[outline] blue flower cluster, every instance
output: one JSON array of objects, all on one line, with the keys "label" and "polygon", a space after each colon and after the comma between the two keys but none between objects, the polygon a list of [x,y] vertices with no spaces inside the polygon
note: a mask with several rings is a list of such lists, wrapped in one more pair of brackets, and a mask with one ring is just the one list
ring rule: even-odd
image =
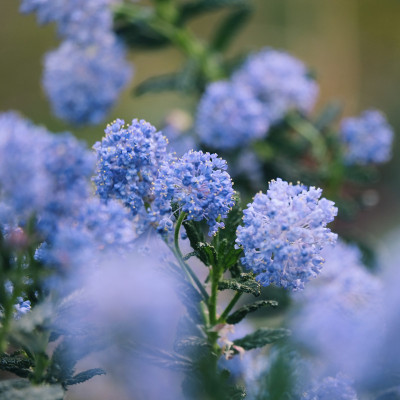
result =
[{"label": "blue flower cluster", "polygon": [[293,299],[297,306],[296,312],[293,316],[291,325],[296,341],[300,343],[307,348],[324,363],[328,373],[341,370],[353,378],[359,378],[353,374],[362,374],[370,356],[365,349],[370,347],[372,341],[379,337],[379,330],[384,324],[379,319],[382,296],[382,286],[380,280],[369,272],[363,264],[361,258],[361,253],[357,247],[348,245],[339,240],[335,247],[328,247],[321,252],[326,262],[320,274],[303,292],[294,294]]},{"label": "blue flower cluster", "polygon": [[232,182],[229,174],[225,171],[227,167],[226,161],[220,158],[216,154],[204,153],[200,151],[190,151],[177,160],[165,162],[161,167],[158,177],[155,183],[155,208],[163,219],[159,226],[159,231],[171,229],[172,225],[171,219],[172,215],[172,204],[176,202],[180,211],[187,213],[187,219],[198,221],[206,219],[210,228],[209,235],[215,234],[218,229],[224,226],[223,222],[218,221],[218,217],[225,218],[230,209],[234,205]]},{"label": "blue flower cluster", "polygon": [[232,78],[235,83],[243,85],[250,88],[255,96],[263,103],[265,111],[271,124],[280,122],[288,111],[294,109],[304,113],[309,113],[312,109],[315,103],[319,90],[317,83],[311,78],[305,65],[299,60],[284,51],[280,51],[268,48],[265,48],[259,52],[250,56],[241,68],[235,72]]},{"label": "blue flower cluster", "polygon": [[125,122],[119,119],[108,125],[105,131],[106,135],[102,140],[94,145],[97,155],[97,174],[93,179],[96,185],[98,195],[104,200],[112,198],[120,199],[131,211],[133,216],[140,215],[142,221],[147,218],[146,215],[154,199],[154,183],[158,175],[158,171],[163,161],[168,158],[167,147],[167,139],[150,124],[144,121],[133,120],[131,125],[124,126]]},{"label": "blue flower cluster", "polygon": [[260,139],[266,136],[269,126],[262,103],[254,96],[251,90],[245,86],[225,81],[221,81],[210,84],[207,88],[198,106],[197,112],[196,129],[200,136],[202,142],[211,148],[227,150],[233,149],[248,144],[251,140]]},{"label": "blue flower cluster", "polygon": [[345,147],[345,152],[344,156],[346,164],[359,164],[363,165],[371,163],[382,163],[388,161],[391,156],[391,148],[394,135],[392,128],[388,123],[385,117],[380,111],[374,110],[367,110],[362,113],[360,117],[347,118],[342,121],[340,129],[340,137]]},{"label": "blue flower cluster", "polygon": [[[53,135],[44,128],[35,126],[29,121],[12,112],[0,114],[0,209],[7,212],[2,212],[1,231],[19,232],[23,228],[20,235],[23,241],[23,229],[29,219],[34,218],[37,230],[43,241],[37,256],[44,264],[55,266],[70,266],[79,262],[84,263],[93,256],[95,251],[102,250],[108,247],[127,247],[134,237],[131,217],[122,204],[111,201],[105,204],[92,197],[90,179],[95,166],[95,156],[84,144],[68,133]],[[10,236],[10,240],[17,239]]]},{"label": "blue flower cluster", "polygon": [[352,382],[339,374],[338,376],[334,377],[327,377],[317,384],[309,391],[302,395],[301,400],[358,400],[357,394],[351,385],[352,385]]},{"label": "blue flower cluster", "polygon": [[48,53],[45,58],[44,67],[43,85],[51,103],[54,113],[59,117],[75,124],[95,124],[101,121],[116,101],[120,92],[130,79],[133,71],[125,59],[125,50],[113,32],[113,19],[110,7],[111,0],[23,0],[20,9],[23,13],[37,12],[39,23],[57,22],[58,32],[65,40],[57,50]]},{"label": "blue flower cluster", "polygon": [[74,41],[65,41],[57,50],[47,53],[45,57],[43,83],[44,88],[51,102],[54,113],[60,117],[76,124],[81,124],[85,123],[94,124],[101,122],[118,97],[121,90],[131,77],[131,69],[124,59],[125,55],[124,49],[118,41],[106,39],[102,42],[98,41],[86,46],[82,46]]},{"label": "blue flower cluster", "polygon": [[236,245],[242,246],[245,255],[242,261],[245,266],[254,272],[262,285],[267,286],[271,284],[294,290],[303,289],[306,282],[318,274],[324,261],[320,254],[323,247],[330,243],[334,243],[337,235],[333,233],[326,226],[338,214],[333,202],[321,197],[322,190],[312,187],[308,189],[301,185],[292,185],[279,179],[276,181],[272,181],[266,194],[259,193],[244,211],[244,226],[238,226]]},{"label": "blue flower cluster", "polygon": [[265,137],[270,126],[280,122],[290,110],[295,110],[305,113],[309,113],[314,105],[318,92],[318,86],[314,80],[310,78],[307,69],[303,63],[285,52],[266,48],[258,53],[250,56],[241,68],[233,74],[231,81],[224,81],[213,83],[208,86],[199,104],[196,122],[196,128],[202,142],[213,148],[225,150],[230,150],[247,144],[251,141]]}]

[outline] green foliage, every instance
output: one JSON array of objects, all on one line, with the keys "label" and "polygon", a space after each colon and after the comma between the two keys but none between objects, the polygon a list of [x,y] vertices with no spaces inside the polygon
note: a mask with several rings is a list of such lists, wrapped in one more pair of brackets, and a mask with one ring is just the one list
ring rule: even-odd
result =
[{"label": "green foliage", "polygon": [[255,279],[253,274],[249,273],[243,273],[237,278],[222,280],[219,282],[218,287],[219,290],[226,290],[228,289],[243,293],[248,293],[252,294],[257,297],[261,294],[261,287],[259,283]]},{"label": "green foliage", "polygon": [[95,369],[90,369],[77,374],[70,379],[68,379],[64,382],[65,386],[69,386],[82,383],[94,377],[94,376],[105,375],[106,373],[105,371],[99,368],[93,368]]},{"label": "green foliage", "polygon": [[227,49],[231,42],[234,38],[244,26],[251,14],[252,10],[248,5],[242,7],[228,15],[218,28],[213,40],[212,39],[211,46],[215,51],[223,51]]},{"label": "green foliage", "polygon": [[232,314],[226,319],[226,322],[230,324],[236,324],[238,323],[246,317],[248,313],[254,312],[260,309],[261,308],[268,306],[272,307],[276,307],[278,306],[278,302],[273,300],[261,300],[252,304],[244,306],[240,308]]},{"label": "green foliage", "polygon": [[275,329],[267,328],[260,328],[254,332],[240,339],[234,341],[234,344],[243,348],[246,350],[249,350],[262,347],[268,344],[270,344],[287,337],[290,335],[290,331],[286,329],[282,328]]},{"label": "green foliage", "polygon": [[31,360],[23,354],[18,354],[20,353],[9,355],[5,353],[0,356],[0,370],[1,370],[13,373],[20,377],[25,378],[29,377],[32,371],[31,368],[33,365],[33,361]]},{"label": "green foliage", "polygon": [[0,382],[0,398],[3,400],[62,400],[64,396],[64,391],[60,385],[48,385],[34,386],[30,384],[28,380],[20,379],[13,379]]}]

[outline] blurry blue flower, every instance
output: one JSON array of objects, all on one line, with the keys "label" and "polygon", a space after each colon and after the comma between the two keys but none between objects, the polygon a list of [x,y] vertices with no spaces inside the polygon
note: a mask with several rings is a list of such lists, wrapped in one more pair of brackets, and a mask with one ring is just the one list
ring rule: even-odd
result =
[{"label": "blurry blue flower", "polygon": [[50,100],[54,113],[59,117],[76,124],[95,124],[101,122],[117,100],[121,91],[128,83],[132,75],[132,69],[126,61],[124,48],[115,38],[106,35],[100,40],[83,46],[72,41],[65,41],[57,50],[47,53],[44,64],[43,86]]},{"label": "blurry blue flower", "polygon": [[348,164],[357,164],[382,163],[388,161],[391,157],[391,148],[394,134],[384,115],[380,112],[376,110],[367,110],[362,113],[360,117],[347,118],[342,121],[340,129],[340,137],[345,147],[345,162]]},{"label": "blurry blue flower", "polygon": [[[327,247],[322,253],[325,263],[320,275],[310,284],[305,291],[294,295],[293,299],[297,308],[293,315],[291,324],[294,340],[311,350],[314,355],[319,358],[328,374],[340,370],[354,378],[362,376],[368,353],[373,344],[381,335],[382,323],[378,317],[382,304],[381,283],[377,278],[367,271],[361,261],[361,253],[357,248],[339,241],[335,247]],[[323,369],[320,364],[319,370]]]},{"label": "blurry blue flower", "polygon": [[335,376],[337,377],[328,377],[324,379],[320,382],[315,384],[313,388],[302,395],[301,399],[304,400],[358,400],[357,394],[351,385],[353,385],[351,381],[340,375]]},{"label": "blurry blue flower", "polygon": [[[112,198],[120,199],[125,206],[129,208],[133,216],[138,216],[142,220],[147,218],[147,214],[154,199],[154,185],[161,163],[168,157],[167,150],[167,139],[151,125],[143,120],[133,120],[131,125],[124,127],[124,121],[118,119],[106,128],[106,136],[93,146],[97,153],[97,173],[93,179],[96,185],[98,195],[104,200]],[[152,214],[149,218],[153,218]]]},{"label": "blurry blue flower", "polygon": [[207,88],[198,106],[196,121],[196,129],[202,142],[212,148],[224,150],[233,149],[247,144],[253,140],[262,138],[266,136],[269,126],[269,115],[266,113],[262,103],[257,99],[250,89],[243,85],[223,81],[210,84]]},{"label": "blurry blue flower", "polygon": [[301,185],[292,185],[280,179],[272,181],[266,194],[258,193],[244,212],[244,226],[238,226],[236,243],[243,247],[245,256],[242,260],[245,266],[253,271],[262,285],[267,286],[271,284],[294,290],[303,289],[306,282],[312,278],[316,277],[322,267],[323,261],[320,252],[325,245],[336,242],[336,235],[325,226],[333,220],[337,213],[337,209],[332,201],[320,197],[323,190],[312,187],[308,189]]},{"label": "blurry blue flower", "polygon": [[247,86],[252,92],[254,96],[264,104],[264,112],[268,115],[270,123],[273,124],[281,121],[287,112],[294,109],[304,113],[309,113],[314,105],[319,91],[317,83],[309,76],[307,68],[303,63],[286,52],[266,48],[261,51],[250,56],[244,64],[233,76],[233,82],[237,84]]},{"label": "blurry blue flower", "polygon": [[[232,182],[229,174],[225,171],[227,167],[226,161],[221,159],[215,154],[189,151],[178,160],[164,163],[161,168],[155,186],[155,207],[160,214],[170,218],[172,211],[172,203],[177,203],[180,211],[187,213],[187,219],[198,221],[205,219],[210,227],[209,234],[215,234],[219,228],[224,226],[223,222],[218,222],[217,217],[225,218],[230,209],[234,205]],[[159,231],[172,226],[164,223],[159,227]]]},{"label": "blurry blue flower", "polygon": [[23,13],[29,13],[36,12],[38,21],[41,25],[52,22],[56,23],[60,36],[80,43],[93,42],[97,38],[107,32],[112,32],[112,26],[113,22],[111,9],[108,7],[113,0],[22,0],[20,11]]}]

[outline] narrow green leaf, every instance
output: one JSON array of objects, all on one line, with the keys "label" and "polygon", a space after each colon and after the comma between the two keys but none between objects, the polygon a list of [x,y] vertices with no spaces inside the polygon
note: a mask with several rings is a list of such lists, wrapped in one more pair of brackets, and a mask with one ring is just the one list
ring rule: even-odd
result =
[{"label": "narrow green leaf", "polygon": [[186,21],[191,18],[196,17],[204,13],[218,10],[225,7],[231,7],[247,5],[249,4],[249,0],[202,0],[183,4],[180,10],[180,23],[184,23]]},{"label": "narrow green leaf", "polygon": [[243,348],[246,350],[250,350],[255,348],[259,348],[264,346],[275,342],[289,336],[291,332],[289,330],[282,328],[275,329],[265,328],[261,328],[250,334],[240,339],[234,341],[234,344]]},{"label": "narrow green leaf", "polygon": [[19,355],[13,356],[15,355],[2,354],[0,357],[0,370],[8,371],[15,374],[20,377],[24,378],[28,377],[31,373],[30,367],[34,366],[32,361],[26,357]]},{"label": "narrow green leaf", "polygon": [[212,48],[218,51],[225,51],[233,39],[240,31],[244,26],[251,14],[252,10],[249,6],[245,6],[227,16],[225,20],[220,25],[211,44]]},{"label": "narrow green leaf", "polygon": [[103,369],[97,368],[93,368],[95,369],[90,369],[77,374],[70,379],[67,379],[64,383],[65,386],[69,386],[82,383],[94,377],[94,376],[105,375],[106,373]]},{"label": "narrow green leaf", "polygon": [[177,73],[171,73],[149,78],[141,83],[134,89],[134,95],[139,96],[146,94],[150,92],[155,93],[165,91],[173,90],[176,88],[177,80]]},{"label": "narrow green leaf", "polygon": [[192,220],[188,220],[183,222],[183,225],[186,231],[191,247],[196,251],[198,248],[200,243],[204,243],[205,242],[205,238],[201,223]]},{"label": "narrow green leaf", "polygon": [[261,294],[261,287],[259,283],[255,280],[253,274],[246,274],[242,273],[239,278],[233,279],[229,279],[220,281],[218,287],[219,290],[225,290],[230,289],[239,292],[250,293],[257,297]]},{"label": "narrow green leaf", "polygon": [[218,261],[218,257],[215,248],[211,245],[207,243],[199,243],[196,252],[198,256],[198,257],[204,264],[208,266],[213,265],[217,265]]},{"label": "narrow green leaf", "polygon": [[236,324],[238,323],[245,318],[247,314],[257,311],[259,309],[267,306],[276,307],[278,306],[278,302],[273,300],[261,300],[249,305],[244,306],[240,308],[229,316],[226,320],[227,323],[232,324]]},{"label": "narrow green leaf", "polygon": [[316,128],[316,129],[321,130],[327,127],[334,122],[338,118],[341,113],[343,109],[343,106],[341,102],[337,101],[329,103],[321,112],[314,124]]}]

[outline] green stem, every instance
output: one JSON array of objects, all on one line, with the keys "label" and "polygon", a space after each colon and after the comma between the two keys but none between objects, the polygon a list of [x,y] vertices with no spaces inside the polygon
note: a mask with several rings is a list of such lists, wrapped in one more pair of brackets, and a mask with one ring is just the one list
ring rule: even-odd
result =
[{"label": "green stem", "polygon": [[210,323],[212,326],[216,325],[217,321],[216,313],[217,309],[218,284],[219,282],[219,273],[218,269],[214,266],[212,266],[211,273],[211,295],[209,299],[209,303],[208,305],[209,307]]},{"label": "green stem", "polygon": [[184,261],[182,253],[180,249],[179,242],[179,234],[183,221],[186,216],[186,212],[182,212],[179,216],[176,225],[174,235],[174,252],[181,266],[188,276],[193,281],[200,291],[204,299],[208,301],[209,295],[200,281],[197,276],[187,263]]},{"label": "green stem", "polygon": [[231,311],[238,301],[242,295],[242,292],[236,292],[235,296],[233,297],[231,301],[223,312],[218,320],[218,323],[221,323],[225,321]]}]

